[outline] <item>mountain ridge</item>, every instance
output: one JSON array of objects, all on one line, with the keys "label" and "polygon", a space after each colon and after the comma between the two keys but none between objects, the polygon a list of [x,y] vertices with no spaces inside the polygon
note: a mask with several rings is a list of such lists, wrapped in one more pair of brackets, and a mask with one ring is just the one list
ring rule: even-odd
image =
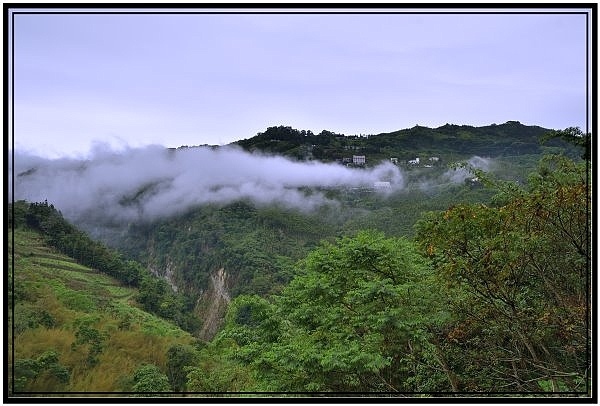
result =
[{"label": "mountain ridge", "polygon": [[281,155],[302,161],[309,160],[318,160],[328,162],[336,161],[343,162],[354,155],[365,155],[367,165],[394,158],[404,162],[414,158],[419,154],[441,155],[444,160],[456,160],[475,155],[494,157],[506,155],[540,154],[545,149],[555,147],[564,148],[568,145],[560,140],[548,140],[541,146],[544,135],[553,130],[534,125],[525,125],[517,121],[507,121],[506,123],[479,126],[448,124],[435,128],[420,126],[388,132],[368,135],[344,135],[325,130],[316,135],[309,130],[298,130],[288,126],[272,126],[252,137],[230,143],[251,152],[256,151]]}]

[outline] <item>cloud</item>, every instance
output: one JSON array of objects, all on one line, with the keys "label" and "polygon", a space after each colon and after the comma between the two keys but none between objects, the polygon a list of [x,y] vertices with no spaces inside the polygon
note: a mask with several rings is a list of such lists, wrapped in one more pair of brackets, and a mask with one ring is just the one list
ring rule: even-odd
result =
[{"label": "cloud", "polygon": [[[496,163],[491,159],[477,156],[473,156],[466,161],[455,164],[441,174],[435,174],[431,176],[425,176],[417,177],[417,180],[413,183],[422,191],[429,192],[438,188],[454,184],[460,184],[464,183],[466,179],[476,177],[472,170],[475,169],[485,172],[493,172],[496,168]],[[406,183],[409,183],[408,189],[410,189],[410,180]]]},{"label": "cloud", "polygon": [[[404,177],[397,167],[389,163],[366,169],[353,169],[332,163],[292,161],[282,157],[251,154],[234,147],[203,147],[172,150],[159,146],[113,150],[109,146],[97,144],[87,158],[70,158],[50,159],[15,151],[14,168],[14,200],[47,201],[55,205],[69,220],[90,222],[94,218],[115,223],[139,220],[148,220],[180,213],[195,206],[214,203],[225,204],[241,199],[249,199],[257,204],[276,203],[303,210],[311,210],[323,204],[335,203],[314,189],[321,188],[371,186],[378,181],[389,181],[395,190],[404,186]],[[9,194],[11,188],[13,164],[9,167]],[[309,194],[305,188],[312,188]]]},{"label": "cloud", "polygon": [[474,177],[474,175],[469,169],[474,169],[481,170],[487,172],[493,169],[493,163],[491,159],[477,156],[473,156],[465,163],[465,167],[461,166],[456,168],[450,169],[442,175],[442,179],[454,183],[461,183],[465,181],[465,179]]}]

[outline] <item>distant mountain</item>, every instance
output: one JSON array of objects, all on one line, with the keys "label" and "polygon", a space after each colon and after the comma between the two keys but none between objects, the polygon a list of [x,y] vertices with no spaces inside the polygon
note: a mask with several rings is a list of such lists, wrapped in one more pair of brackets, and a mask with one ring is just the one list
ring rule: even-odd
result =
[{"label": "distant mountain", "polygon": [[235,142],[245,150],[283,155],[300,160],[342,161],[356,155],[365,155],[367,164],[391,158],[407,161],[423,154],[440,157],[447,161],[461,159],[475,155],[493,157],[543,153],[548,148],[567,148],[567,144],[560,140],[551,140],[541,145],[542,136],[551,130],[542,127],[524,125],[517,121],[509,121],[503,124],[478,127],[448,124],[437,128],[419,126],[387,133],[363,136],[348,136],[324,130],[318,134],[285,126],[270,127],[253,137]]}]

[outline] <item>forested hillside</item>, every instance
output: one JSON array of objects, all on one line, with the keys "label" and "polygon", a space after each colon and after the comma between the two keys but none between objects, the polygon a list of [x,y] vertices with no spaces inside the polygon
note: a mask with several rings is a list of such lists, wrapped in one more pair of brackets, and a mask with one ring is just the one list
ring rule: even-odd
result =
[{"label": "forested hillside", "polygon": [[537,126],[526,126],[514,120],[503,124],[478,127],[447,124],[437,128],[418,126],[388,133],[352,135],[339,134],[325,130],[317,134],[304,130],[298,130],[284,126],[271,127],[253,137],[235,143],[250,151],[259,151],[284,155],[302,160],[316,159],[326,161],[341,161],[354,155],[365,155],[368,164],[374,164],[380,161],[395,158],[405,162],[416,157],[438,157],[445,161],[455,161],[468,158],[474,155],[490,157],[536,154],[569,148],[569,143],[559,139],[547,140],[542,144],[544,137],[550,130]]},{"label": "forested hillside", "polygon": [[[404,184],[401,190],[391,194],[376,193],[368,188],[327,188],[318,190],[336,204],[303,211],[274,204],[266,206],[245,200],[226,205],[213,204],[194,207],[181,215],[130,224],[126,232],[117,233],[105,242],[138,260],[194,301],[198,301],[194,310],[201,320],[200,337],[211,340],[222,322],[228,301],[240,294],[255,293],[263,295],[278,292],[291,278],[290,265],[307,254],[323,239],[331,240],[338,236],[353,235],[364,229],[380,230],[391,236],[413,236],[413,227],[423,212],[443,209],[461,203],[490,203],[494,191],[484,187],[472,170],[484,170],[491,178],[525,185],[529,173],[535,169],[542,151],[559,151],[575,158],[582,154],[579,148],[558,137],[549,137],[547,130],[511,122],[501,125],[484,127],[446,126],[435,129],[412,129],[365,138],[349,138],[327,132],[318,135],[285,127],[273,127],[251,139],[239,142],[246,148],[291,155],[290,150],[278,149],[284,145],[330,145],[338,151],[360,153],[352,149],[343,149],[350,143],[361,148],[385,140],[396,152],[405,150],[405,157],[439,155],[440,160],[429,166],[429,161],[416,165],[397,164],[403,168]],[[502,150],[506,155],[484,158],[472,155],[475,151],[488,156],[498,153],[497,145],[504,145]],[[457,142],[475,137],[476,142]]]},{"label": "forested hillside", "polygon": [[[209,205],[193,209],[184,215],[148,223],[132,224],[126,233],[114,246],[166,279],[173,286],[188,297],[201,299],[195,310],[203,324],[209,319],[214,325],[200,327],[202,339],[211,339],[223,320],[226,301],[241,294],[256,294],[265,295],[279,292],[290,280],[294,273],[292,265],[305,256],[323,240],[333,241],[337,236],[352,235],[364,229],[378,229],[391,236],[413,235],[412,227],[423,211],[444,209],[450,205],[462,202],[486,202],[493,194],[482,187],[451,183],[429,191],[416,189],[390,196],[382,196],[369,191],[329,191],[330,195],[338,198],[337,206],[325,206],[309,213],[274,205],[263,208],[245,200],[224,206]],[[215,279],[220,272],[223,292],[216,295]],[[208,310],[215,298],[222,303],[219,310]],[[218,311],[216,320],[212,311]]]},{"label": "forested hillside", "polygon": [[[498,193],[491,204],[459,204],[440,212],[430,212],[417,223],[415,239],[387,237],[382,233],[369,231],[321,245],[295,266],[294,278],[280,294],[266,297],[242,294],[231,303],[225,327],[202,353],[208,358],[188,376],[189,389],[282,391],[287,392],[363,392],[451,394],[456,393],[531,393],[557,392],[563,395],[589,394],[590,386],[590,225],[587,211],[590,197],[585,164],[554,156],[543,161],[525,189],[506,183],[494,184]],[[205,376],[205,365],[211,365],[215,375]],[[224,379],[228,372],[238,380]]]},{"label": "forested hillside", "polygon": [[[591,380],[591,196],[590,137],[575,129],[554,132],[513,122],[480,128],[447,125],[437,129],[415,128],[378,136],[348,138],[332,133],[314,134],[277,126],[239,144],[249,150],[284,154],[302,160],[343,161],[347,154],[366,154],[368,165],[397,156],[402,186],[392,190],[373,186],[303,187],[297,199],[318,194],[325,203],[315,207],[243,199],[225,203],[200,204],[169,215],[97,225],[111,230],[96,241],[67,221],[52,203],[18,201],[9,207],[9,228],[14,231],[14,268],[9,276],[15,282],[9,298],[14,302],[14,389],[30,391],[236,392],[390,394],[440,396],[469,393],[589,396]],[[127,365],[117,372],[108,362]],[[144,194],[136,202],[142,207]]]}]

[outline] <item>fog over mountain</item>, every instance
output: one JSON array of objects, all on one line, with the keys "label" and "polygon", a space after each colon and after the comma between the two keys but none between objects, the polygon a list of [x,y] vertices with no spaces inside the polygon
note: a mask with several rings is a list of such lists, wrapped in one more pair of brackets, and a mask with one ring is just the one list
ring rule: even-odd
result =
[{"label": "fog over mountain", "polygon": [[[71,158],[49,159],[15,151],[14,166],[14,200],[45,201],[54,204],[67,218],[76,221],[88,216],[101,216],[114,221],[150,220],[162,216],[174,215],[194,206],[209,203],[225,204],[240,199],[247,198],[258,204],[276,203],[303,210],[310,210],[322,204],[336,204],[319,192],[309,191],[301,188],[371,186],[378,181],[390,181],[393,191],[404,187],[404,178],[400,170],[389,162],[367,169],[355,169],[332,163],[294,161],[281,157],[247,153],[235,147],[201,147],[170,150],[160,146],[154,146],[116,151],[101,145],[95,147],[88,157],[79,159]],[[9,198],[12,199],[13,164],[9,161]]]},{"label": "fog over mountain", "polygon": [[447,170],[442,176],[442,181],[446,180],[453,183],[459,183],[463,182],[468,178],[473,177],[473,174],[469,168],[481,170],[485,172],[489,171],[494,169],[494,162],[490,158],[486,158],[477,156],[474,156],[464,163],[466,165]]}]

